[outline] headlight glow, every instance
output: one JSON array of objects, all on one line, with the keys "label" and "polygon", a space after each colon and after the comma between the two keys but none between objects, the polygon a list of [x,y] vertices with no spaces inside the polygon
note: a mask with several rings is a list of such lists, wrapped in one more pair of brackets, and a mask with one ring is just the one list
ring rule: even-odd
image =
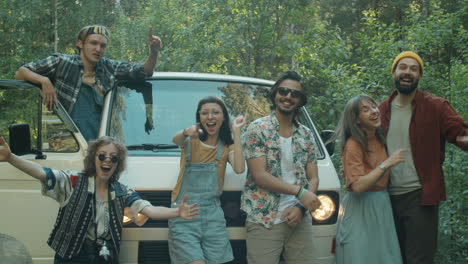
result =
[{"label": "headlight glow", "polygon": [[321,194],[317,196],[321,203],[321,206],[313,212],[311,214],[315,221],[322,222],[327,220],[333,215],[336,210],[336,206],[332,198],[329,196],[325,194]]},{"label": "headlight glow", "polygon": [[123,216],[123,223],[124,225],[129,224],[132,222],[132,219],[126,216]]}]

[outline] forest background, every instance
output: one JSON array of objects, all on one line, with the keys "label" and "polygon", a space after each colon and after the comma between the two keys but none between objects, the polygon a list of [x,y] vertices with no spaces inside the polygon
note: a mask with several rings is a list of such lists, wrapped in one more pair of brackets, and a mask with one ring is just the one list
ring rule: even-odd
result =
[{"label": "forest background", "polygon": [[[156,70],[218,73],[248,76],[275,80],[281,72],[291,68],[304,76],[309,96],[308,108],[319,130],[335,128],[339,115],[348,99],[363,92],[380,102],[392,92],[394,85],[390,74],[392,59],[403,50],[414,50],[424,59],[425,69],[420,88],[447,99],[467,121],[468,115],[467,98],[468,92],[467,45],[468,0],[234,0],[0,0],[0,79],[12,79],[17,68],[25,63],[43,58],[55,52],[73,53],[77,32],[85,25],[104,24],[110,29],[112,35],[106,57],[127,61],[143,61],[148,53],[148,30],[151,25],[155,34],[161,37],[164,44]],[[445,168],[448,198],[440,207],[440,229],[437,263],[468,263],[468,154],[451,145],[447,149]],[[333,159],[337,168],[341,167],[338,148]]]}]

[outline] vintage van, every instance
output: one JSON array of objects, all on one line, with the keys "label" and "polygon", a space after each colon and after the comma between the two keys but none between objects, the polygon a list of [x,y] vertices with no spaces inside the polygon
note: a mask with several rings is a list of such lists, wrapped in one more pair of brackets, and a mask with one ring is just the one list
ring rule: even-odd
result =
[{"label": "vintage van", "polygon": [[[180,149],[171,142],[173,135],[178,131],[194,123],[197,101],[208,95],[216,95],[224,99],[232,116],[242,113],[248,113],[249,121],[265,115],[271,111],[267,93],[274,82],[268,80],[216,74],[182,73],[165,73],[159,72],[144,81],[124,81],[119,83],[115,89],[106,95],[99,135],[110,135],[121,140],[129,150],[128,167],[120,181],[138,191],[142,197],[155,205],[170,206],[171,191],[175,185],[179,170]],[[51,112],[41,103],[40,88],[25,82],[4,79],[0,84],[0,132],[10,145],[12,151],[25,158],[51,168],[81,170],[87,144],[80,132],[61,105]],[[53,252],[46,243],[55,221],[58,206],[56,202],[41,195],[39,182],[6,163],[0,163],[0,233],[14,237],[26,245],[35,263],[53,263]],[[314,245],[315,259],[311,259],[311,263],[334,263],[334,242],[339,204],[340,183],[328,152],[306,109],[302,107],[298,120],[313,131],[320,150],[318,161],[320,183],[318,193],[323,206],[313,213],[313,223],[316,237]],[[170,263],[167,241],[168,236],[167,221],[149,221],[142,227],[138,227],[125,218],[120,258],[120,263]],[[228,165],[223,195],[221,199],[227,222],[228,231],[235,256],[233,263],[246,263],[245,232],[245,215],[239,208],[241,192],[246,174],[236,175]]]}]

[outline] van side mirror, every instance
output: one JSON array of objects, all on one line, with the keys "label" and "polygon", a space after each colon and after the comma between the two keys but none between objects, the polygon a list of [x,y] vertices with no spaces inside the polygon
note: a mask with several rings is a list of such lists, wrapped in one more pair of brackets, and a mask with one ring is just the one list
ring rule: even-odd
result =
[{"label": "van side mirror", "polygon": [[326,148],[330,156],[334,155],[335,141],[331,139],[334,135],[334,131],[332,130],[323,130],[322,132],[321,130],[320,136],[325,145]]},{"label": "van side mirror", "polygon": [[10,140],[9,144],[10,146],[11,152],[17,155],[22,155],[26,154],[31,153],[31,141],[29,125],[24,123],[19,123],[21,124],[13,124],[9,126],[9,136]]},{"label": "van side mirror", "polygon": [[17,155],[36,154],[36,159],[46,159],[46,156],[41,152],[37,150],[33,150],[31,146],[31,140],[30,129],[29,124],[25,123],[21,123],[17,124],[13,124],[9,126],[9,137],[10,141],[9,143],[11,152]]}]

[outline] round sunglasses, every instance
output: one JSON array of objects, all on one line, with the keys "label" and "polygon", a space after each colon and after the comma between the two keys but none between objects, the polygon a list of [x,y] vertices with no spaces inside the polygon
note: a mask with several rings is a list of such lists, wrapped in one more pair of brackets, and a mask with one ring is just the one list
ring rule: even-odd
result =
[{"label": "round sunglasses", "polygon": [[294,98],[299,98],[304,96],[304,94],[300,91],[284,87],[279,87],[278,89],[278,93],[282,96],[288,96],[286,95],[291,94],[291,97]]},{"label": "round sunglasses", "polygon": [[100,161],[104,161],[106,158],[110,158],[110,161],[113,163],[117,163],[119,160],[117,156],[107,156],[103,154],[100,154],[97,156]]}]

